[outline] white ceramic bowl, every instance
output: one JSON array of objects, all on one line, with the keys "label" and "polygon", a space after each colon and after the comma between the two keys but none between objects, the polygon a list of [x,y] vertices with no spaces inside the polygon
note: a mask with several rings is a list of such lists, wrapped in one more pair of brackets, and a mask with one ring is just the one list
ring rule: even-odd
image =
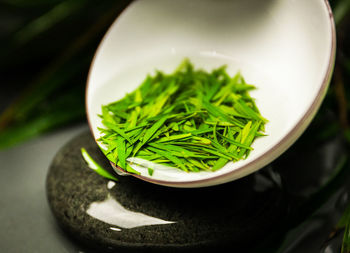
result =
[{"label": "white ceramic bowl", "polygon": [[99,136],[98,126],[102,126],[98,115],[101,111],[101,105],[121,99],[126,93],[134,90],[148,74],[157,69],[167,72],[173,71],[183,58],[188,57],[197,67],[209,70],[227,63],[229,73],[235,74],[239,69],[248,83],[254,84],[258,89],[250,94],[255,98],[262,115],[269,120],[266,129],[267,136],[256,140],[253,145],[254,149],[247,159],[234,163],[229,163],[223,168],[215,172],[186,173],[178,169],[156,169],[152,177],[148,175],[147,169],[138,166],[133,167],[142,174],[135,177],[157,184],[178,187],[200,187],[223,183],[237,179],[256,171],[272,161],[287,149],[301,135],[316,113],[326,93],[334,64],[335,52],[335,29],[331,10],[327,1],[321,0],[180,0],[137,0],[127,7],[112,25],[99,46],[92,63],[87,81],[86,104],[88,120],[93,134],[96,140]]}]

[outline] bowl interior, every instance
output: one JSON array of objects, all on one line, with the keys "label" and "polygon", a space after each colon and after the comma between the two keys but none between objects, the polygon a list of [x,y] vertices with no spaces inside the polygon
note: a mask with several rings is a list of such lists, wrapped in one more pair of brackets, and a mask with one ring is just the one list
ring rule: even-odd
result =
[{"label": "bowl interior", "polygon": [[151,177],[145,168],[136,165],[135,169],[141,172],[141,178],[156,183],[175,186],[203,186],[230,181],[253,172],[270,162],[288,148],[302,133],[316,112],[325,94],[334,60],[334,33],[333,22],[326,2],[317,0],[300,1],[288,0],[221,0],[217,1],[211,0],[139,0],[132,3],[121,15],[111,27],[98,48],[89,73],[86,97],[88,120],[95,138],[99,137],[98,127],[102,126],[98,115],[101,111],[101,105],[121,99],[125,94],[134,90],[149,73],[153,73],[157,69],[170,73],[187,56],[196,67],[209,70],[227,63],[229,73],[233,75],[240,70],[247,82],[255,85],[258,89],[251,92],[263,116],[269,120],[266,129],[267,136],[256,140],[253,145],[254,149],[246,160],[228,164],[223,168],[213,173],[204,172],[196,173],[188,173],[160,166]]}]

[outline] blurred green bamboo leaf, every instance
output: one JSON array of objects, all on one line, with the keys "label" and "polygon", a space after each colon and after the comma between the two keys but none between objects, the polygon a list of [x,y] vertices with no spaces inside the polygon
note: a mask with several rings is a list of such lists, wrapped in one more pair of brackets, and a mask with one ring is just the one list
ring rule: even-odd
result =
[{"label": "blurred green bamboo leaf", "polygon": [[16,33],[14,36],[14,41],[18,44],[23,44],[27,42],[39,34],[49,29],[57,23],[72,14],[78,9],[83,7],[87,0],[77,0],[73,1],[69,0],[65,0],[67,1],[60,2],[47,12],[27,24],[18,31]]},{"label": "blurred green bamboo leaf", "polygon": [[30,119],[31,120],[26,121],[24,125],[17,125],[0,132],[0,149],[8,148],[29,139],[39,135],[55,127],[66,125],[67,122],[71,123],[75,121],[80,118],[84,117],[84,111],[79,108],[62,108],[58,108],[52,112],[44,115],[39,115]]},{"label": "blurred green bamboo leaf", "polygon": [[338,223],[336,227],[337,230],[343,229],[344,231],[343,240],[342,244],[341,253],[349,253],[350,251],[350,203],[349,203],[341,218]]},{"label": "blurred green bamboo leaf", "polygon": [[[128,2],[126,1],[115,3],[111,1],[106,1],[100,5],[99,11],[104,13],[95,17],[95,22],[91,25],[85,25],[77,34],[70,44],[62,48],[62,53],[55,58],[46,66],[40,70],[38,75],[33,80],[27,84],[25,88],[0,116],[0,148],[5,148],[17,144],[41,133],[57,127],[63,124],[71,123],[77,120],[83,120],[85,105],[84,101],[85,81],[87,73],[92,57],[97,45],[105,31],[114,19],[117,13],[124,8]],[[31,22],[20,31],[19,34],[24,34],[24,40],[31,40],[54,27],[61,21],[71,13],[78,16],[77,12],[84,13],[85,18],[90,18],[85,13],[84,3],[88,0],[81,0],[77,2],[65,0],[54,7],[50,11]],[[55,101],[59,99],[67,100],[69,96],[75,96],[75,100],[70,100],[69,104],[71,108],[62,109]],[[98,6],[93,8],[90,0],[90,11],[98,10]],[[49,24],[38,25],[47,21]],[[60,35],[65,36],[64,32]]]},{"label": "blurred green bamboo leaf", "polygon": [[340,1],[339,1],[334,5],[333,12],[335,22],[337,25],[341,23],[341,22],[345,17],[348,13],[350,9],[350,1],[348,0],[342,0]]},{"label": "blurred green bamboo leaf", "polygon": [[24,0],[1,0],[0,3],[5,3],[12,6],[17,7],[22,7],[35,6],[42,5],[53,4],[61,2],[61,0],[30,0],[32,1]]}]

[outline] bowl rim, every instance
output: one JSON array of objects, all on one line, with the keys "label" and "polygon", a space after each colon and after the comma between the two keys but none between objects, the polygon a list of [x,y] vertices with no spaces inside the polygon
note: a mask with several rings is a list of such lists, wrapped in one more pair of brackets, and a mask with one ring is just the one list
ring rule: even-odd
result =
[{"label": "bowl rim", "polygon": [[[271,148],[250,162],[234,170],[213,177],[188,181],[170,181],[151,178],[127,172],[123,169],[110,162],[117,174],[124,175],[131,175],[139,179],[152,183],[165,186],[185,188],[205,187],[225,183],[245,176],[257,171],[270,162],[271,162],[290,147],[300,136],[307,127],[317,112],[327,92],[332,75],[335,63],[336,49],[336,30],[334,18],[332,10],[328,0],[323,0],[323,4],[324,4],[328,13],[329,22],[331,26],[331,49],[328,61],[327,70],[323,78],[322,83],[314,101],[305,113],[293,128],[278,142]],[[100,42],[95,52],[90,65],[86,81],[85,94],[85,109],[89,128],[92,135],[93,131],[88,108],[88,93],[92,70],[95,64],[96,58],[99,53],[113,26],[117,23],[119,19],[136,1],[131,1],[129,5],[121,11],[109,27]],[[249,168],[253,168],[245,173],[241,173]],[[98,143],[94,136],[93,137],[96,143]]]}]

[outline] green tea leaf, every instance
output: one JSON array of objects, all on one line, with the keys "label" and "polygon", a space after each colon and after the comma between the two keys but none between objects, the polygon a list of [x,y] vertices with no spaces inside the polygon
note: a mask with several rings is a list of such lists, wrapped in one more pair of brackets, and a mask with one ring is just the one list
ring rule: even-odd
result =
[{"label": "green tea leaf", "polygon": [[[249,96],[248,91],[256,87],[247,84],[240,73],[231,78],[226,71],[226,66],[222,66],[210,72],[195,69],[188,59],[185,59],[172,75],[157,71],[154,76],[148,75],[140,87],[120,100],[107,105],[102,106],[102,122],[107,129],[99,129],[102,135],[99,141],[108,147],[104,152],[108,159],[115,161],[117,165],[132,173],[139,173],[131,168],[126,159],[133,156],[180,169],[186,171],[197,172],[203,170],[218,170],[230,161],[234,162],[247,157],[252,149],[251,145],[256,137],[263,136],[264,124],[268,121],[261,116],[253,99]],[[153,174],[152,168],[148,168],[149,175]]]},{"label": "green tea leaf", "polygon": [[85,148],[81,148],[81,153],[84,159],[90,168],[96,172],[98,174],[106,178],[112,180],[117,181],[119,180],[110,173],[101,167],[88,153]]}]

